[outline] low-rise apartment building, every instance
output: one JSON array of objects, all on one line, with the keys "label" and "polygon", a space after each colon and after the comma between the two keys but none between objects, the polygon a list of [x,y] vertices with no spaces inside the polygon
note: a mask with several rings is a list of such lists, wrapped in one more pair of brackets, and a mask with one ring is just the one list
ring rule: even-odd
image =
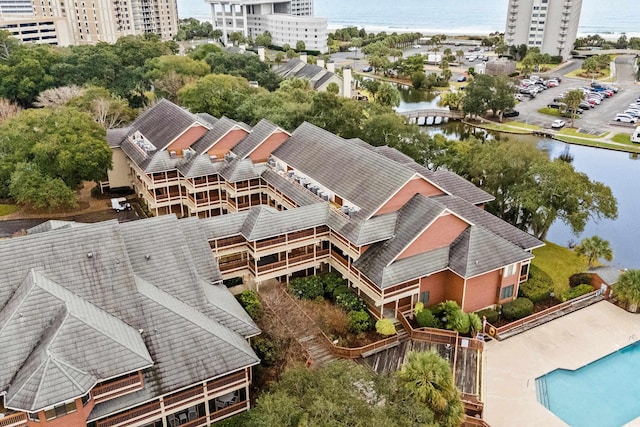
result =
[{"label": "low-rise apartment building", "polygon": [[332,269],[341,273],[367,302],[375,317],[392,316],[420,301],[430,305],[446,300],[456,300],[468,312],[515,299],[520,283],[527,280],[532,249],[544,245],[540,241],[483,210],[483,205],[494,198],[452,172],[430,170],[390,147],[373,147],[361,140],[346,140],[305,122],[291,134],[264,119],[252,128],[224,117],[217,119],[205,114],[194,115],[164,100],[142,115],[128,128],[109,131],[108,140],[114,151],[115,169],[109,172],[110,181],[129,182],[153,214],[201,217],[198,226],[206,237],[224,279],[240,277],[258,290],[261,282],[274,278],[286,281],[293,275]]},{"label": "low-rise apartment building", "polygon": [[0,427],[65,426],[122,427],[187,425],[191,427],[203,427],[249,408],[251,367],[260,362],[248,343],[248,338],[261,332],[226,288],[206,240],[202,236],[195,218],[179,221],[173,216],[164,216],[120,225],[116,220],[87,225],[53,220],[30,230],[29,235],[0,242],[0,339],[2,346],[0,374]]}]

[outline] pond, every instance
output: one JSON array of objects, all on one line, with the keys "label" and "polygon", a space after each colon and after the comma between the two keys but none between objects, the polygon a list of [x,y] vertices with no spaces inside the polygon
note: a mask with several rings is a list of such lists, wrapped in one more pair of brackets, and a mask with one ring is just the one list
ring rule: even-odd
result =
[{"label": "pond", "polygon": [[[552,159],[566,152],[572,156],[575,169],[588,175],[590,179],[599,181],[610,187],[618,202],[618,218],[614,220],[593,219],[588,222],[583,233],[575,235],[567,225],[557,220],[552,226],[546,238],[550,241],[565,246],[570,246],[580,242],[583,238],[597,235],[609,241],[613,250],[614,258],[612,265],[621,268],[640,269],[640,253],[636,247],[640,242],[640,192],[636,186],[640,173],[640,158],[631,154],[602,149],[565,144],[558,141],[530,136],[508,136],[518,140],[534,142],[542,150],[548,153]],[[450,123],[444,126],[423,127],[424,131],[430,134],[442,134],[451,139],[466,138],[472,131],[469,127],[460,123]]]}]

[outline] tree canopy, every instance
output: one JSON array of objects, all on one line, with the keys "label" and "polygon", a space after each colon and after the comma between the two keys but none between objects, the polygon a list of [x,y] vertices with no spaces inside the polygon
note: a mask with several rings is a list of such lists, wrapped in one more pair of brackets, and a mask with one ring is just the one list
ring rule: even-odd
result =
[{"label": "tree canopy", "polygon": [[[337,361],[314,369],[304,367],[292,368],[284,373],[279,381],[272,386],[270,390],[258,398],[256,407],[237,420],[231,419],[226,425],[241,425],[245,427],[279,426],[284,427],[314,426],[323,427],[360,426],[381,427],[393,426],[402,427],[412,427],[418,425],[428,427],[445,426],[437,421],[431,408],[400,387],[394,375],[378,376],[368,369],[349,361]],[[452,399],[459,401],[459,397],[453,393]]]},{"label": "tree canopy", "polygon": [[575,250],[578,254],[586,257],[588,261],[588,266],[589,268],[593,267],[595,262],[600,259],[604,259],[608,261],[613,261],[613,252],[608,241],[603,239],[598,236],[592,236],[584,239],[576,246]]},{"label": "tree canopy", "polygon": [[98,180],[104,178],[106,172],[111,166],[111,151],[105,141],[105,129],[95,122],[90,115],[68,107],[58,107],[26,110],[0,126],[0,151],[4,154],[0,159],[0,197],[14,196],[20,203],[31,203],[39,207],[54,207],[60,202],[51,195],[51,200],[45,205],[33,197],[38,191],[25,189],[24,183],[28,181],[32,183],[34,188],[47,189],[45,194],[58,194],[68,199],[68,192],[63,191],[64,187],[73,192],[82,180]]},{"label": "tree canopy", "polygon": [[640,270],[625,270],[620,276],[617,283],[614,286],[614,294],[620,301],[625,302],[631,305],[640,306]]}]

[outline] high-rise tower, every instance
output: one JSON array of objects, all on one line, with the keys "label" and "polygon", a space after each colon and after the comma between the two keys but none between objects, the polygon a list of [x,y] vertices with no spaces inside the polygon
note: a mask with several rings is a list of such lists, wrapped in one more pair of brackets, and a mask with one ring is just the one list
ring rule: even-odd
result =
[{"label": "high-rise tower", "polygon": [[565,58],[569,57],[575,41],[581,13],[582,0],[509,0],[509,6],[505,34],[505,44],[510,45],[519,45],[524,44],[530,47],[538,47],[542,53],[561,56]]}]

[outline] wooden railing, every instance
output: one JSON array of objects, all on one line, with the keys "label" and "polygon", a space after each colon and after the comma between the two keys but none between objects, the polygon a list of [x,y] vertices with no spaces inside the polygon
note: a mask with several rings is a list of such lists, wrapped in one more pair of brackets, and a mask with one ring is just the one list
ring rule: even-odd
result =
[{"label": "wooden railing", "polygon": [[209,424],[208,417],[204,416],[180,425],[182,427],[197,427],[206,426]]},{"label": "wooden railing", "polygon": [[592,292],[570,300],[533,314],[500,327],[496,327],[488,323],[487,324],[484,332],[488,333],[493,328],[495,331],[495,337],[500,340],[500,335],[508,331],[524,326],[529,323],[534,322],[549,315],[590,299],[596,298],[601,295],[601,290],[597,290]]},{"label": "wooden railing", "polygon": [[173,406],[181,405],[192,402],[198,400],[202,398],[204,393],[203,387],[199,386],[194,388],[190,389],[184,391],[169,397],[164,397],[164,404],[165,408],[169,408]]},{"label": "wooden railing", "polygon": [[483,419],[472,417],[467,415],[464,420],[462,426],[463,427],[490,427]]},{"label": "wooden railing", "polygon": [[228,385],[246,381],[247,377],[245,372],[240,372],[227,376],[217,380],[212,381],[207,384],[207,388],[208,392],[215,391],[219,389],[221,390]]},{"label": "wooden railing", "polygon": [[25,412],[13,413],[15,414],[6,415],[2,418],[0,418],[0,427],[27,427],[27,417]]},{"label": "wooden railing", "polygon": [[99,403],[113,397],[126,393],[138,390],[143,388],[142,376],[138,373],[137,375],[113,381],[98,385],[92,389],[91,393],[96,403]]},{"label": "wooden railing", "polygon": [[345,358],[354,359],[361,357],[365,354],[384,347],[389,346],[400,341],[397,336],[393,336],[386,339],[374,342],[365,346],[353,348],[343,347],[334,345],[333,342],[323,333],[323,334],[328,341],[331,345],[331,350],[333,354],[339,357]]},{"label": "wooden railing", "polygon": [[460,337],[458,333],[454,331],[432,328],[413,328],[407,319],[408,312],[401,312],[398,318],[404,327],[408,332],[410,337],[413,339],[442,344],[449,344],[453,346],[460,347],[463,340],[466,340],[467,348],[475,349],[481,351],[484,349],[484,343],[483,341],[468,337]]},{"label": "wooden railing", "polygon": [[157,401],[128,411],[115,416],[110,417],[103,420],[98,420],[96,423],[96,427],[109,427],[117,425],[124,426],[133,424],[144,419],[155,419],[160,414],[161,410],[159,401]]},{"label": "wooden railing", "polygon": [[219,269],[221,273],[226,273],[235,270],[240,269],[247,268],[248,264],[248,260],[240,260],[238,261],[232,261],[219,264]]},{"label": "wooden railing", "polygon": [[231,405],[214,412],[214,413],[210,414],[210,421],[214,421],[219,419],[223,417],[234,413],[241,410],[246,409],[247,405],[247,401],[246,400]]}]

